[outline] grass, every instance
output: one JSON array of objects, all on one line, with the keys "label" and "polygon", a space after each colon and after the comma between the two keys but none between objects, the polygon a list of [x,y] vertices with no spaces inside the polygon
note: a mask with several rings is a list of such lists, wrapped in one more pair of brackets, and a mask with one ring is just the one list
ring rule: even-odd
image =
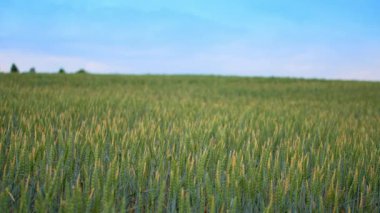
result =
[{"label": "grass", "polygon": [[0,210],[11,212],[108,212],[117,211],[156,212],[197,212],[308,211],[318,212],[363,211],[379,212],[380,205],[380,83],[266,78],[253,78],[198,76],[108,76],[86,75],[4,75],[0,76]]}]

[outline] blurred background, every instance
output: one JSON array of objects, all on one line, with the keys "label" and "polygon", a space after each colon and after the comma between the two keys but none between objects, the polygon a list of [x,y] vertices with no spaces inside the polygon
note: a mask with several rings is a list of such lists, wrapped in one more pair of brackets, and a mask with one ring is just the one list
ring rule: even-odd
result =
[{"label": "blurred background", "polygon": [[0,0],[0,70],[7,73],[12,63],[16,63],[20,70],[27,70],[34,66],[38,72],[56,72],[62,67],[68,72],[73,72],[82,67],[92,73],[117,74],[188,74],[291,77],[364,80],[380,80],[380,2],[373,0],[356,1],[352,0],[288,1],[260,0],[212,1],[162,1],[156,0],[136,1],[114,0],[37,0]]}]

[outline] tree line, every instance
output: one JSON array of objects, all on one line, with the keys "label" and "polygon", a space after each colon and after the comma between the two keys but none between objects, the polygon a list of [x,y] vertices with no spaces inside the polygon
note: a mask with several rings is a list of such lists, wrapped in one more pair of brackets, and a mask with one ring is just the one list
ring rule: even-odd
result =
[{"label": "tree line", "polygon": [[[20,71],[16,64],[14,63],[13,63],[10,68],[10,73],[16,74],[20,73]],[[88,72],[84,69],[79,69],[76,73],[80,74],[84,74]],[[36,69],[33,67],[31,67],[28,72],[32,74],[35,74],[36,73]],[[62,68],[60,68],[57,73],[60,74],[64,74],[67,72]]]}]

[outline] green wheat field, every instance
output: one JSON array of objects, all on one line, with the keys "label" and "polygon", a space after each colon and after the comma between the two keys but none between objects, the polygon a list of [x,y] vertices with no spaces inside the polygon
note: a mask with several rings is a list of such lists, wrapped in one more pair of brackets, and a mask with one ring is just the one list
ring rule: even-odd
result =
[{"label": "green wheat field", "polygon": [[7,212],[288,212],[380,212],[380,82],[334,81],[293,79],[202,76],[131,76],[72,74],[0,74],[0,212]]}]

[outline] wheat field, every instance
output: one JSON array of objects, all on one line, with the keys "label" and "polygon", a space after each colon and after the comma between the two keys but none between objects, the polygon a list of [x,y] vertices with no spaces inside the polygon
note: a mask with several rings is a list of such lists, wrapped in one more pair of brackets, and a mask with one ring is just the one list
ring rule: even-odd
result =
[{"label": "wheat field", "polygon": [[329,81],[321,80],[203,76],[149,76],[20,74],[0,74],[0,212],[285,212],[380,212],[380,82]]}]

